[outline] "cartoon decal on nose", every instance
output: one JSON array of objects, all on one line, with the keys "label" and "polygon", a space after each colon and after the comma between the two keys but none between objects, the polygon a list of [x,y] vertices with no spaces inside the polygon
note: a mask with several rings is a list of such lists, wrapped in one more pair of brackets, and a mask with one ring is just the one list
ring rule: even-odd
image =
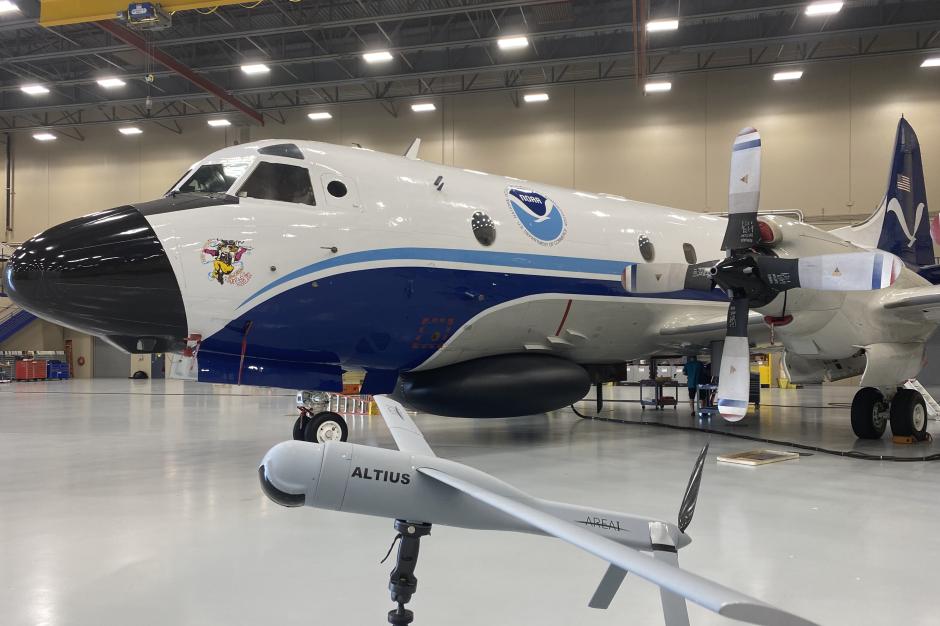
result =
[{"label": "cartoon decal on nose", "polygon": [[210,239],[205,243],[201,252],[201,260],[203,264],[211,264],[211,270],[208,275],[209,279],[221,285],[228,283],[237,286],[243,286],[251,280],[252,274],[246,270],[243,259],[253,248],[246,246],[244,241],[236,240]]},{"label": "cartoon decal on nose", "polygon": [[567,226],[565,218],[559,206],[547,197],[532,190],[510,187],[506,192],[508,202],[516,219],[530,237],[540,244],[549,246],[554,245],[563,239]]}]

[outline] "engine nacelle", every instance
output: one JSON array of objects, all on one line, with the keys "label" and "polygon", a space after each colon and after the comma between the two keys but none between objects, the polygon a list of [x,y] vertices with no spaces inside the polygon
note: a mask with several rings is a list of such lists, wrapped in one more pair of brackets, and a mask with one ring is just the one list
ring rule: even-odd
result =
[{"label": "engine nacelle", "polygon": [[431,370],[406,373],[401,375],[397,393],[405,404],[421,411],[442,416],[480,418],[508,417],[541,413],[562,408],[582,399],[590,389],[591,381],[589,374],[582,366],[562,358],[544,354],[510,354],[475,359]]}]

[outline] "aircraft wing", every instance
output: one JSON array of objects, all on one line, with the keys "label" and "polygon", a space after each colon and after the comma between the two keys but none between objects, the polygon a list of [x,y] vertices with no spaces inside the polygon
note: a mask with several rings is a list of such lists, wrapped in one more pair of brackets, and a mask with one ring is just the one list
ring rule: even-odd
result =
[{"label": "aircraft wing", "polygon": [[771,626],[813,626],[814,623],[776,608],[704,578],[648,556],[516,500],[505,497],[436,469],[419,467],[418,471],[545,533],[565,541],[594,555],[623,570],[634,574],[723,616],[750,623]]},{"label": "aircraft wing", "polygon": [[928,286],[902,290],[889,296],[883,304],[885,309],[900,313],[908,313],[935,320],[940,319],[940,286]]},{"label": "aircraft wing", "polygon": [[400,450],[410,454],[426,456],[436,456],[418,428],[405,409],[400,403],[382,395],[378,395],[373,398],[397,445]]}]

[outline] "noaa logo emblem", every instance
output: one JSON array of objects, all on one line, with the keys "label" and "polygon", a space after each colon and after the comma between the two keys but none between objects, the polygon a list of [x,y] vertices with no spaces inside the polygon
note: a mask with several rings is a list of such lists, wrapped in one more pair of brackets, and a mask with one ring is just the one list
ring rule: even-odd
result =
[{"label": "noaa logo emblem", "polygon": [[547,245],[553,245],[559,242],[564,236],[566,232],[566,220],[560,208],[550,199],[536,192],[530,190],[510,187],[507,191],[507,199],[516,219],[530,237],[540,244]]}]

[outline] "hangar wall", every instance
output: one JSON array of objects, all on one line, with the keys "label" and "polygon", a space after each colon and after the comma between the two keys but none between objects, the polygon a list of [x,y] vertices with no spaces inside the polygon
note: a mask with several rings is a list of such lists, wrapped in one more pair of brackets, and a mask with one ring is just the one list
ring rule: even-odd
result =
[{"label": "hangar wall", "polygon": [[692,210],[725,210],[729,146],[737,130],[747,123],[759,127],[765,138],[762,209],[801,209],[810,216],[852,214],[860,218],[869,214],[882,196],[897,117],[903,113],[912,122],[922,142],[930,197],[940,199],[940,162],[940,82],[936,71],[919,69],[916,56],[903,56],[808,65],[803,80],[777,84],[770,79],[772,68],[722,71],[675,77],[671,93],[644,96],[632,82],[623,81],[552,87],[548,103],[514,105],[505,91],[444,97],[434,113],[414,113],[403,102],[395,119],[376,102],[331,106],[335,119],[314,123],[305,118],[306,110],[291,111],[285,126],[269,121],[266,127],[211,129],[203,119],[186,121],[182,136],[145,123],[143,136],[123,137],[111,126],[83,127],[84,143],[65,138],[42,144],[21,133],[15,143],[15,223],[11,241],[20,241],[49,226],[74,216],[161,195],[195,159],[236,140],[278,137],[305,138],[343,144],[353,143],[400,154],[414,136],[422,137],[422,159],[596,191],[603,191]]}]

